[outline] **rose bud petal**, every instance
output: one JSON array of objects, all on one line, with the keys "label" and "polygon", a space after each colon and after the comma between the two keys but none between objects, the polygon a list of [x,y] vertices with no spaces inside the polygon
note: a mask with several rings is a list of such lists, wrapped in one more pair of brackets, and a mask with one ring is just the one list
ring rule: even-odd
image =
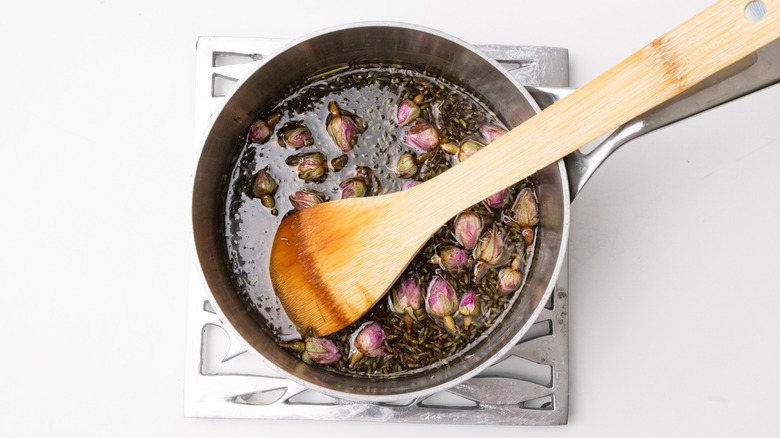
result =
[{"label": "rose bud petal", "polygon": [[327,131],[334,142],[342,151],[347,152],[351,150],[356,143],[358,137],[363,131],[350,116],[343,114],[334,101],[329,102],[329,114],[327,122]]},{"label": "rose bud petal", "polygon": [[474,249],[477,243],[483,227],[483,222],[480,216],[477,214],[467,210],[459,214],[454,223],[454,234],[457,241],[464,247],[469,250]]},{"label": "rose bud petal", "polygon": [[401,155],[396,166],[395,173],[398,177],[403,178],[412,178],[417,173],[418,169],[415,157],[411,152],[406,152]]},{"label": "rose bud petal", "polygon": [[459,147],[457,156],[459,162],[463,162],[469,157],[477,152],[485,146],[473,140],[464,140]]},{"label": "rose bud petal", "polygon": [[489,143],[494,141],[502,136],[507,133],[507,130],[497,126],[493,125],[484,125],[479,129],[484,139]]},{"label": "rose bud petal", "polygon": [[314,143],[310,130],[305,126],[301,125],[290,129],[282,133],[285,143],[292,148],[297,149],[306,146],[310,146]]},{"label": "rose bud petal", "polygon": [[405,181],[402,187],[403,190],[407,190],[420,184],[422,183],[419,181]]},{"label": "rose bud petal", "polygon": [[250,126],[248,136],[249,141],[255,143],[264,143],[270,138],[271,134],[271,129],[265,120],[257,120]]},{"label": "rose bud petal", "polygon": [[426,299],[426,309],[429,314],[443,318],[445,324],[451,331],[456,331],[452,315],[458,310],[458,301],[454,291],[447,281],[439,277],[434,276],[428,287]]},{"label": "rose bud petal", "polygon": [[405,99],[399,104],[397,112],[397,124],[402,126],[407,124],[411,122],[417,118],[420,114],[420,109],[417,103],[410,99]]},{"label": "rose bud petal", "polygon": [[498,283],[497,287],[499,292],[503,295],[507,295],[513,293],[521,286],[522,274],[521,272],[510,267],[505,267],[500,270],[498,274]]},{"label": "rose bud petal", "polygon": [[351,178],[342,182],[339,186],[341,190],[341,199],[355,198],[360,197],[364,197],[366,194],[368,189],[367,186],[363,180],[358,178]]},{"label": "rose bud petal", "polygon": [[426,121],[419,121],[412,126],[406,133],[404,140],[404,144],[411,147],[419,149],[425,152],[429,152],[437,146],[439,142],[439,137],[436,129]]},{"label": "rose bud petal", "polygon": [[289,198],[293,207],[297,211],[319,204],[325,201],[324,196],[322,193],[309,189],[303,189],[295,192]]},{"label": "rose bud petal", "polygon": [[519,192],[512,208],[514,216],[514,220],[522,227],[532,227],[538,224],[539,219],[538,216],[538,204],[535,196],[531,188],[526,187]]},{"label": "rose bud petal", "polygon": [[455,272],[459,272],[466,268],[469,257],[469,253],[467,250],[454,246],[447,246],[439,249],[438,254],[438,262],[441,267],[446,270]]},{"label": "rose bud petal", "polygon": [[475,258],[482,261],[491,266],[499,265],[506,260],[509,252],[506,250],[503,232],[494,225],[490,230],[486,231],[481,237],[475,248]]},{"label": "rose bud petal", "polygon": [[386,335],[384,330],[381,325],[373,321],[369,321],[360,326],[352,335],[350,339],[350,367],[353,367],[364,355],[369,357],[384,356],[388,354],[385,350],[383,345]]},{"label": "rose bud petal", "polygon": [[303,361],[309,364],[329,364],[338,361],[341,357],[341,355],[334,343],[328,339],[322,338],[307,338],[305,342],[305,349],[302,354]]},{"label": "rose bud petal", "polygon": [[459,311],[464,317],[464,329],[467,330],[471,322],[473,316],[475,316],[479,314],[481,310],[481,305],[473,290],[469,290],[462,298],[459,307]]},{"label": "rose bud petal", "polygon": [[491,208],[496,208],[504,206],[506,202],[507,198],[508,190],[504,189],[496,193],[485,199],[485,203]]},{"label": "rose bud petal", "polygon": [[266,195],[272,195],[276,190],[278,186],[276,182],[270,174],[268,166],[258,172],[255,176],[252,188],[252,193],[254,196],[259,198]]}]

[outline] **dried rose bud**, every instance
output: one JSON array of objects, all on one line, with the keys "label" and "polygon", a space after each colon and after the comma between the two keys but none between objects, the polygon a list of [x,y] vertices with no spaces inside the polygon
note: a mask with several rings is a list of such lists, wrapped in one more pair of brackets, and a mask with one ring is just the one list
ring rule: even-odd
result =
[{"label": "dried rose bud", "polygon": [[381,325],[373,321],[369,321],[360,326],[352,335],[350,339],[350,368],[354,366],[364,355],[370,357],[383,356],[388,355],[383,345],[386,335],[384,330]]},{"label": "dried rose bud", "polygon": [[281,114],[277,113],[275,113],[271,115],[266,119],[266,123],[271,127],[275,126],[280,120],[281,118]]},{"label": "dried rose bud", "polygon": [[484,139],[489,143],[494,141],[502,136],[507,133],[507,130],[497,126],[493,125],[484,125],[479,129]]},{"label": "dried rose bud", "polygon": [[405,152],[405,153],[401,155],[396,166],[395,173],[398,177],[403,178],[411,178],[417,173],[418,167],[415,158],[413,154],[409,152]]},{"label": "dried rose bud", "polygon": [[253,196],[262,200],[262,203],[265,207],[273,209],[275,205],[273,194],[277,189],[277,184],[270,174],[267,167],[261,170],[256,174],[251,188],[251,192]]},{"label": "dried rose bud", "polygon": [[500,264],[505,261],[508,255],[509,251],[506,251],[503,232],[494,225],[490,230],[486,231],[481,237],[475,248],[475,257],[480,260],[491,266],[495,266]]},{"label": "dried rose bud", "polygon": [[319,204],[325,201],[324,195],[322,193],[309,189],[303,189],[295,192],[289,198],[293,207],[297,211]]},{"label": "dried rose bud", "polygon": [[327,170],[326,158],[321,152],[313,152],[300,155],[294,155],[287,158],[285,162],[289,165],[297,165],[298,177],[305,180],[320,180],[325,178]]},{"label": "dried rose bud", "polygon": [[272,195],[276,191],[278,186],[276,182],[270,174],[268,166],[258,172],[255,176],[252,188],[252,194],[256,197],[260,198],[266,195]]},{"label": "dried rose bud", "polygon": [[417,103],[410,99],[405,99],[399,104],[397,112],[397,124],[402,126],[407,124],[411,122],[417,118],[420,114],[420,109]]},{"label": "dried rose bud", "polygon": [[437,130],[427,122],[423,120],[416,123],[407,131],[404,140],[404,144],[411,147],[417,148],[425,152],[431,151],[433,149],[439,144],[439,138]]},{"label": "dried rose bud", "polygon": [[522,235],[524,242],[527,247],[531,246],[533,243],[534,236],[534,232],[532,228],[528,227],[523,227],[522,231]]},{"label": "dried rose bud", "polygon": [[420,184],[422,183],[419,181],[405,181],[402,187],[403,190],[407,190]]},{"label": "dried rose bud", "polygon": [[329,102],[329,114],[327,122],[327,132],[336,144],[342,151],[347,152],[351,150],[356,143],[357,139],[363,130],[350,116],[343,114],[334,101]]},{"label": "dried rose bud", "polygon": [[474,249],[477,243],[483,227],[483,222],[480,216],[477,214],[467,210],[459,214],[454,223],[454,234],[457,241],[464,247],[469,250]]},{"label": "dried rose bud", "polygon": [[406,273],[396,283],[389,298],[389,306],[395,313],[404,314],[404,316],[407,332],[411,332],[412,320],[417,320],[417,312],[422,309],[423,300],[421,290],[414,273]]},{"label": "dried rose bud", "polygon": [[497,287],[499,292],[503,295],[511,294],[517,290],[520,286],[522,278],[522,274],[519,270],[513,269],[510,267],[505,267],[500,270],[498,274],[498,283]]},{"label": "dried rose bud", "polygon": [[471,322],[473,316],[475,316],[479,314],[481,310],[481,305],[473,290],[469,290],[462,298],[459,307],[459,311],[464,317],[464,329],[467,330]]},{"label": "dried rose bud", "polygon": [[459,148],[457,157],[459,162],[462,162],[477,152],[485,146],[473,140],[466,140],[462,142]]},{"label": "dried rose bud", "polygon": [[305,342],[304,350],[302,353],[302,360],[309,364],[329,364],[338,361],[341,357],[341,355],[333,342],[328,339],[322,338],[307,338]]},{"label": "dried rose bud", "polygon": [[459,150],[458,146],[452,143],[447,142],[440,144],[440,148],[447,153],[453,155],[457,154]]},{"label": "dried rose bud", "polygon": [[458,301],[454,291],[447,281],[439,277],[434,276],[428,287],[426,299],[426,309],[429,314],[443,318],[445,324],[451,331],[456,331],[452,315],[458,310]]},{"label": "dried rose bud", "polygon": [[510,264],[511,269],[516,270],[520,270],[523,265],[524,267],[524,262],[523,264],[524,259],[522,254],[518,254],[517,256],[513,258]]},{"label": "dried rose bud", "polygon": [[441,267],[446,270],[455,272],[459,272],[463,270],[467,267],[469,257],[469,253],[467,250],[454,246],[446,246],[439,249],[438,254],[438,262]]},{"label": "dried rose bud", "polygon": [[482,278],[486,275],[490,267],[485,263],[481,261],[477,261],[474,267],[474,282],[476,283],[480,282]]},{"label": "dried rose bud", "polygon": [[515,221],[522,227],[532,227],[538,224],[538,205],[534,194],[531,188],[526,187],[519,192],[512,208]]},{"label": "dried rose bud", "polygon": [[332,168],[335,172],[337,172],[341,170],[345,167],[348,162],[348,156],[343,154],[333,159],[332,159],[330,163]]},{"label": "dried rose bud", "polygon": [[486,203],[488,207],[493,208],[503,207],[507,200],[508,190],[504,189],[496,193],[485,199],[485,203]]},{"label": "dried rose bud", "polygon": [[301,125],[290,129],[282,133],[285,143],[292,148],[297,149],[306,146],[310,146],[314,143],[310,130],[305,126]]},{"label": "dried rose bud", "polygon": [[351,178],[342,182],[339,186],[341,190],[341,199],[364,197],[366,195],[368,188],[364,181],[359,178]]},{"label": "dried rose bud", "polygon": [[255,143],[264,143],[270,138],[271,134],[271,129],[265,120],[257,120],[250,126],[248,136],[249,141]]}]

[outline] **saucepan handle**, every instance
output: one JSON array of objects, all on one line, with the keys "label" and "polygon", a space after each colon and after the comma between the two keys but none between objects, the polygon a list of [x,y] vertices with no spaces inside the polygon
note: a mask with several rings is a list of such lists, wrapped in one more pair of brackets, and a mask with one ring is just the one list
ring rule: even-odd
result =
[{"label": "saucepan handle", "polygon": [[[573,200],[599,166],[615,151],[630,140],[712,108],[780,82],[780,38],[762,48],[726,69],[712,76],[696,86],[672,100],[647,112],[619,127],[589,153],[577,151],[565,157],[564,161],[568,175],[571,199]],[[575,89],[535,87],[526,87],[537,102],[543,109],[571,93]]]}]

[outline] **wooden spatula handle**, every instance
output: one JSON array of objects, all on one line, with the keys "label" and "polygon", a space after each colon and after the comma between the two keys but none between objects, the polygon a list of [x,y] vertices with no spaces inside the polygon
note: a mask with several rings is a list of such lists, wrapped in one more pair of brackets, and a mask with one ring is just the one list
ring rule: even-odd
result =
[{"label": "wooden spatula handle", "polygon": [[[435,230],[457,213],[570,153],[595,138],[677,95],[702,80],[780,37],[780,0],[763,0],[767,14],[755,22],[745,17],[746,0],[722,0],[649,45],[582,88],[522,124],[468,159],[433,179],[409,190],[372,198],[355,198],[322,204],[287,217],[280,226],[272,251],[270,267],[274,287],[286,311],[299,328],[311,327],[322,335],[341,329],[357,319],[374,305],[392,285],[406,265]],[[541,214],[544,228],[544,209],[542,201]]]},{"label": "wooden spatula handle", "polygon": [[[753,1],[739,0],[722,0],[656,40],[566,98],[556,103],[449,171],[419,187],[420,191],[411,191],[409,201],[430,207],[421,210],[420,220],[442,221],[440,216],[432,217],[428,212],[439,210],[443,216],[451,216],[579,148],[583,145],[614,128],[666,101],[711,75],[780,37],[780,0],[762,0],[766,12],[762,18],[752,21],[746,16],[746,7]],[[458,196],[441,196],[445,193],[452,193]]]}]

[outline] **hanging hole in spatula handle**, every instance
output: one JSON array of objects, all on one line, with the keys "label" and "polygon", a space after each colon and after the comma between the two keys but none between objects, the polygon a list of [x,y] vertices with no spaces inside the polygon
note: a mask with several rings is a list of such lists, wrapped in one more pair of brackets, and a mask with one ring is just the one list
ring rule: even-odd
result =
[{"label": "hanging hole in spatula handle", "polygon": [[744,12],[746,17],[750,21],[757,21],[763,18],[766,14],[766,5],[761,1],[752,1],[746,5]]}]

